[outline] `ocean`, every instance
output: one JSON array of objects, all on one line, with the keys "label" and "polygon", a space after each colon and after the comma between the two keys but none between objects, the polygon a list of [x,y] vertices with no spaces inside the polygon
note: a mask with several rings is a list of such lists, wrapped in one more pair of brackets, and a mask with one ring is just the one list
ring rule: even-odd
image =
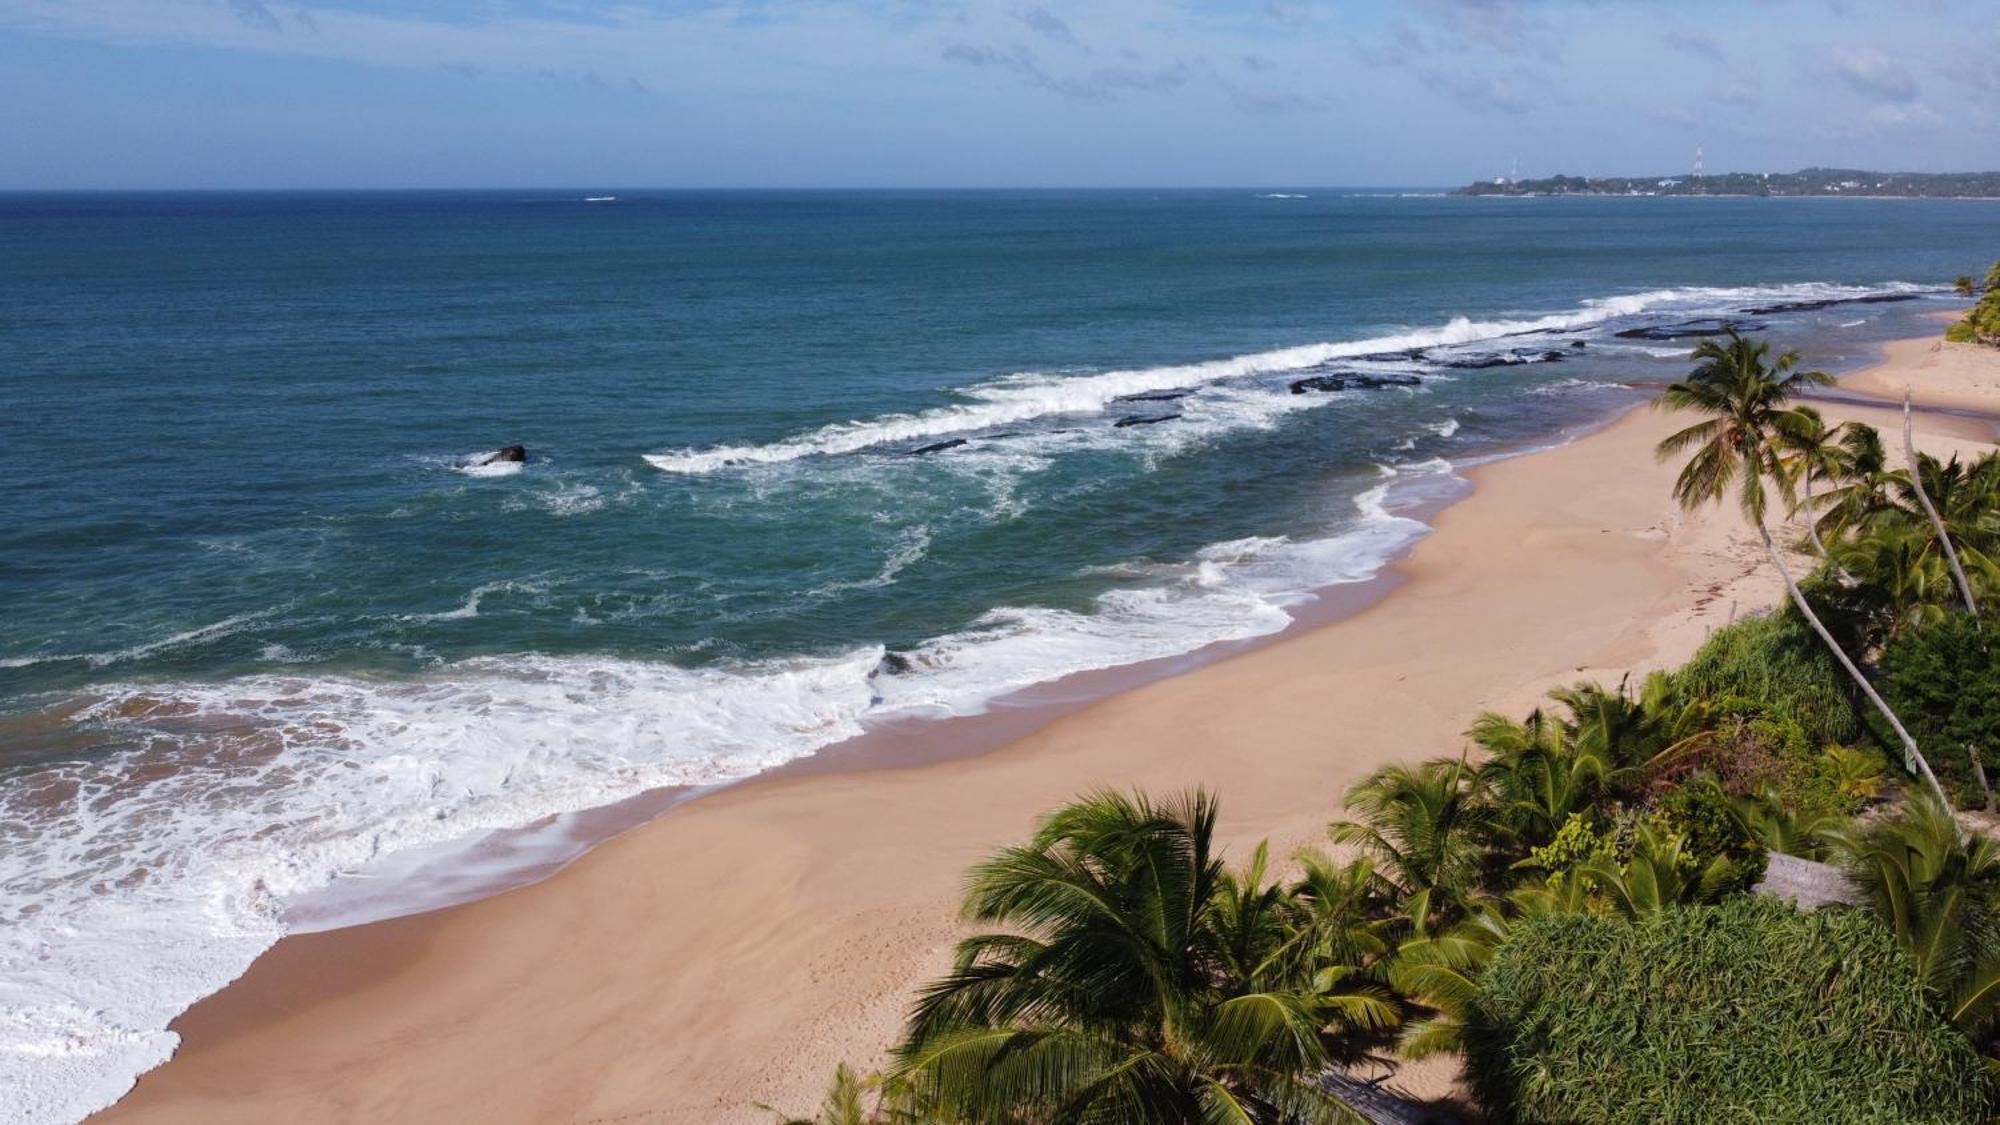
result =
[{"label": "ocean", "polygon": [[[1958,200],[1466,199],[1422,191],[1248,190],[1167,192],[571,192],[0,195],[0,389],[9,485],[0,496],[0,1121],[71,1121],[108,1102],[173,1050],[172,1017],[234,977],[286,930],[286,903],[403,856],[667,787],[721,785],[796,759],[883,722],[974,714],[1034,684],[1278,633],[1327,586],[1365,581],[1425,533],[1419,513],[1457,486],[1456,470],[1596,425],[1686,369],[1687,329],[1737,319],[1833,370],[1864,363],[1881,340],[1933,331],[1953,275],[1982,272],[2000,238],[2000,209]],[[528,460],[478,464],[513,443]]]}]

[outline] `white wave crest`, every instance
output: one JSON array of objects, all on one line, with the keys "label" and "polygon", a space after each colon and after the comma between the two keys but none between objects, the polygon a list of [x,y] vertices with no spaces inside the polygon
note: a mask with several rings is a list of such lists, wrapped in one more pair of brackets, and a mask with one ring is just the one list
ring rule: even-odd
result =
[{"label": "white wave crest", "polygon": [[[1120,572],[1143,585],[1107,591],[1088,614],[1044,607],[1002,608],[899,656],[900,671],[886,675],[880,647],[829,657],[699,669],[604,657],[513,656],[469,659],[406,681],[273,672],[216,683],[110,686],[62,720],[111,753],[52,766],[30,785],[0,790],[0,822],[10,834],[0,854],[0,900],[12,924],[0,928],[0,1083],[25,1121],[72,1121],[114,1100],[175,1047],[168,1023],[192,1002],[227,983],[282,934],[281,901],[378,859],[613,801],[659,786],[715,784],[751,775],[857,733],[870,717],[973,713],[1003,694],[1067,674],[1171,656],[1284,629],[1291,606],[1322,585],[1363,580],[1427,529],[1365,504],[1356,524],[1324,539],[1253,538],[1213,544],[1182,564],[1136,564]],[[902,533],[876,578],[885,584],[923,555],[929,532],[919,526]],[[437,617],[472,616],[495,582]]]},{"label": "white wave crest", "polygon": [[[1571,311],[1516,319],[1478,320],[1457,316],[1444,325],[1343,342],[1314,343],[1210,361],[1073,376],[1026,373],[1007,376],[961,390],[967,401],[929,410],[836,423],[772,443],[676,450],[642,455],[652,467],[673,474],[700,475],[728,468],[787,462],[813,456],[847,454],[895,443],[940,439],[1065,415],[1098,414],[1122,396],[1209,386],[1226,380],[1307,370],[1339,360],[1375,354],[1447,346],[1528,334],[1574,331],[1642,313],[1667,310],[1691,315],[1761,301],[1833,299],[1926,290],[1904,283],[1865,287],[1817,283],[1727,288],[1703,287],[1661,289],[1587,300]],[[1164,426],[1123,430],[1167,431]]]}]

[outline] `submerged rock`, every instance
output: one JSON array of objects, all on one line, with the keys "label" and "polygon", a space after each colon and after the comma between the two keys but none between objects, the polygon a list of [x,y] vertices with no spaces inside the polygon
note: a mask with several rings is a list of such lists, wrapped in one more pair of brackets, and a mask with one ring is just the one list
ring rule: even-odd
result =
[{"label": "submerged rock", "polygon": [[526,449],[520,445],[510,445],[485,455],[471,462],[473,468],[501,463],[524,463],[527,459]]},{"label": "submerged rock", "polygon": [[1732,329],[1740,333],[1764,331],[1768,326],[1764,323],[1753,321],[1696,320],[1673,325],[1646,326],[1627,329],[1614,333],[1618,338],[1661,341],[1723,336]]},{"label": "submerged rock", "polygon": [[1313,376],[1291,381],[1289,388],[1292,394],[1303,394],[1309,391],[1339,392],[1351,387],[1357,389],[1381,389],[1387,387],[1409,387],[1421,385],[1422,379],[1412,375],[1373,375],[1357,373],[1348,373],[1340,375]]},{"label": "submerged rock", "polygon": [[960,438],[954,438],[925,445],[908,451],[909,455],[915,456],[935,453],[966,445],[968,439]]},{"label": "submerged rock", "polygon": [[1780,303],[1746,309],[1750,315],[1764,315],[1819,310],[1839,305],[1852,304],[1873,304],[1899,302],[1919,299],[1917,294],[1880,294],[1868,296],[1847,298],[1838,298]]},{"label": "submerged rock", "polygon": [[1114,423],[1114,428],[1121,428],[1155,424],[1182,418],[1182,413],[1171,413],[1152,415],[1136,415],[1121,418]]},{"label": "submerged rock", "polygon": [[1160,402],[1173,401],[1189,397],[1195,392],[1191,390],[1164,390],[1130,394],[1116,397],[1111,401],[1118,402]]},{"label": "submerged rock", "polygon": [[1292,381],[1289,385],[1290,394],[1303,394],[1309,391],[1320,391],[1329,392],[1345,390],[1348,381],[1343,377],[1335,376],[1313,376]]}]

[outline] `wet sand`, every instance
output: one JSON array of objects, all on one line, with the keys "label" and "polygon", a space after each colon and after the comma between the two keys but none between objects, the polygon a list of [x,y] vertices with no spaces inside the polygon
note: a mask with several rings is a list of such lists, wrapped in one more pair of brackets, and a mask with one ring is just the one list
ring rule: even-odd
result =
[{"label": "wet sand", "polygon": [[[234,984],[177,1020],[182,1051],[96,1120],[124,1122],[770,1122],[759,1101],[798,1112],[813,1106],[837,1062],[877,1066],[916,985],[948,964],[962,869],[996,847],[1022,839],[1040,811],[1093,787],[1210,788],[1222,797],[1221,835],[1234,857],[1268,836],[1277,855],[1320,839],[1346,785],[1383,763],[1458,753],[1464,728],[1484,708],[1524,713],[1546,689],[1590,678],[1609,682],[1684,660],[1711,630],[1782,596],[1752,533],[1730,512],[1678,513],[1668,497],[1674,468],[1654,462],[1653,443],[1690,420],[1638,410],[1571,445],[1472,469],[1473,495],[1435,515],[1435,530],[1347,615],[1091,703],[1039,713],[1000,739],[949,724],[912,727],[817,765],[778,772],[684,803],[596,848],[548,880],[447,910],[285,939]],[[1846,380],[1844,389],[1899,396],[1909,381],[1923,403],[2000,408],[2000,352],[1946,353],[1925,340],[1891,345],[1887,363]],[[1919,419],[1920,445],[1940,453],[1991,439],[1992,425],[1978,418],[1928,413]],[[1835,401],[1826,412],[1896,428],[1901,412]],[[1421,1094],[1449,1089],[1448,1065],[1396,1076]]]}]

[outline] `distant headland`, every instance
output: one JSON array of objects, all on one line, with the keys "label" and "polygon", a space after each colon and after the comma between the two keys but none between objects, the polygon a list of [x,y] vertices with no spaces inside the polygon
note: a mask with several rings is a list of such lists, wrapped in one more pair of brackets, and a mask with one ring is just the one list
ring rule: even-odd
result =
[{"label": "distant headland", "polygon": [[1541,196],[1564,195],[1609,196],[1895,197],[1900,198],[2000,198],[2000,172],[1932,173],[1885,172],[1824,168],[1809,168],[1791,173],[1733,173],[1697,176],[1584,177],[1563,175],[1537,179],[1499,179],[1477,182],[1458,189],[1457,194],[1479,196]]}]

